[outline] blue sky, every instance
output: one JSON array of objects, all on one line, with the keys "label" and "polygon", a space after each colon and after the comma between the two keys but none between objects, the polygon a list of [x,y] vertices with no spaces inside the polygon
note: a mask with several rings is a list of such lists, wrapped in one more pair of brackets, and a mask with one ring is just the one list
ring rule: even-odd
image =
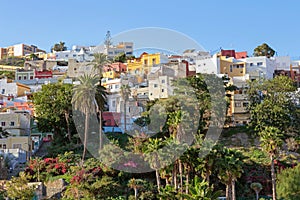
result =
[{"label": "blue sky", "polygon": [[34,44],[48,51],[55,42],[65,41],[68,48],[75,44],[82,45],[96,45],[102,42],[108,29],[114,35],[134,28],[151,27],[159,27],[171,29],[184,33],[194,39],[208,51],[213,51],[220,48],[227,49],[235,49],[239,51],[247,50],[250,55],[256,46],[264,42],[268,43],[280,55],[289,55],[293,57],[300,57],[300,17],[299,13],[300,1],[296,0],[281,1],[277,0],[254,0],[250,1],[232,0],[225,0],[206,1],[196,0],[172,1],[164,0],[138,1],[134,0],[130,1],[72,0],[57,0],[47,1],[29,0],[25,1],[19,0],[12,0],[8,1],[0,0],[0,6],[0,46],[3,47],[19,43]]}]

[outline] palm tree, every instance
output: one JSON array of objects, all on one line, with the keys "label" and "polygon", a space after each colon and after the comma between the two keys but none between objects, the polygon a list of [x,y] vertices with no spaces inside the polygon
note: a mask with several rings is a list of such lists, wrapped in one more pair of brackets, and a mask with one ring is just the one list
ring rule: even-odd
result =
[{"label": "palm tree", "polygon": [[254,190],[256,194],[256,200],[259,200],[259,193],[262,189],[262,185],[260,183],[256,182],[252,183],[251,182],[250,188]]},{"label": "palm tree", "polygon": [[106,88],[101,85],[98,84],[97,86],[96,93],[96,104],[97,112],[99,123],[99,131],[100,143],[99,148],[101,149],[103,148],[102,127],[102,111],[104,110],[106,102],[107,102],[107,95]]},{"label": "palm tree", "polygon": [[133,178],[129,180],[128,185],[130,188],[134,189],[134,193],[135,199],[138,199],[138,189],[142,187],[143,180],[139,179],[137,179]]},{"label": "palm tree", "polygon": [[160,150],[163,145],[164,145],[162,139],[154,138],[156,139],[149,138],[148,143],[145,150],[144,151],[145,155],[145,159],[149,162],[151,168],[155,170],[156,174],[157,188],[159,192],[160,190],[160,186],[161,184],[159,170],[161,168],[161,164],[160,161],[162,160],[158,151],[159,150]]},{"label": "palm tree", "polygon": [[88,75],[84,74],[84,75],[79,77],[80,84],[75,86],[73,90],[74,94],[72,100],[72,104],[74,105],[74,109],[78,110],[85,114],[85,121],[84,142],[84,148],[82,158],[82,164],[83,164],[86,153],[87,142],[89,126],[89,122],[91,113],[95,112],[95,98],[97,90],[96,83],[97,85],[97,78],[93,75]]},{"label": "palm tree", "polygon": [[103,77],[103,67],[106,65],[111,63],[111,61],[109,60],[107,55],[102,53],[95,53],[94,55],[94,59],[91,64],[93,65],[94,70],[96,70],[99,78],[99,85],[101,85],[101,80]]},{"label": "palm tree", "polygon": [[272,194],[273,200],[276,200],[276,175],[275,171],[274,160],[276,156],[278,153],[279,148],[282,146],[283,142],[281,138],[282,136],[279,129],[275,127],[269,126],[259,133],[260,137],[261,146],[265,152],[267,152],[270,157],[271,163],[271,169],[272,189]]},{"label": "palm tree", "polygon": [[126,85],[122,85],[120,89],[122,90],[120,90],[121,92],[121,96],[124,102],[124,131],[125,133],[127,129],[126,128],[126,102],[128,101],[129,97],[129,95],[131,92],[130,88],[128,84],[124,84]]},{"label": "palm tree", "polygon": [[94,59],[91,64],[93,65],[93,69],[98,72],[97,73],[99,80],[98,79],[99,82],[97,90],[96,98],[98,106],[97,107],[97,111],[99,122],[99,128],[100,144],[99,148],[102,149],[103,144],[102,131],[102,112],[106,103],[106,96],[107,94],[104,87],[102,85],[103,71],[103,67],[106,65],[111,63],[106,54],[100,53],[95,53],[94,55]]},{"label": "palm tree", "polygon": [[238,151],[233,149],[229,149],[224,147],[219,154],[216,163],[217,161],[216,166],[218,166],[218,175],[222,183],[226,185],[226,199],[232,200],[236,200],[235,183],[237,179],[237,178],[241,177],[243,171],[242,167],[243,165],[243,161],[244,157],[241,152]]}]

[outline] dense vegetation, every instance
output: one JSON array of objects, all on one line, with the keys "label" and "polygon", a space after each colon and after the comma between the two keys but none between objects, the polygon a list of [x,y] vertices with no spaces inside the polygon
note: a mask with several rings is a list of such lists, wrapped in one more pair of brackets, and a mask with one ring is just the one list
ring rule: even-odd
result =
[{"label": "dense vegetation", "polygon": [[[252,116],[252,122],[248,128],[233,128],[229,131],[223,132],[221,143],[216,145],[204,139],[208,131],[209,124],[219,124],[211,121],[216,112],[224,112],[224,110],[211,111],[216,105],[226,104],[226,99],[220,98],[218,102],[212,102],[215,94],[209,94],[209,87],[215,83],[206,84],[202,76],[180,79],[174,84],[178,86],[174,97],[149,103],[143,117],[137,121],[142,125],[160,124],[161,119],[166,121],[157,130],[157,134],[151,137],[145,137],[142,133],[130,134],[119,134],[111,133],[105,134],[115,145],[126,151],[116,151],[111,144],[103,143],[103,147],[99,145],[99,155],[103,162],[94,158],[87,152],[82,156],[88,146],[86,142],[81,143],[73,121],[72,102],[83,102],[80,96],[82,91],[87,91],[86,87],[75,87],[61,83],[42,86],[42,91],[34,94],[34,100],[40,131],[54,131],[55,139],[49,152],[49,156],[43,159],[38,158],[31,160],[24,174],[13,180],[24,184],[28,182],[53,180],[61,178],[65,179],[68,184],[67,188],[63,195],[63,199],[215,199],[219,196],[225,196],[229,199],[235,200],[239,197],[250,197],[255,198],[258,190],[260,195],[271,195],[276,196],[276,189],[279,198],[290,193],[287,190],[289,184],[296,184],[288,173],[298,176],[299,166],[295,167],[299,158],[299,137],[298,120],[299,108],[294,106],[293,102],[292,93],[295,89],[292,82],[287,77],[277,77],[270,81],[266,81],[262,84],[251,83],[248,92],[251,102],[249,109]],[[223,140],[228,140],[242,130],[260,141],[260,145],[249,147],[231,144],[230,148],[223,145]],[[84,104],[78,105],[84,116],[98,112],[105,107],[94,108],[97,97],[97,105],[102,105],[99,96],[102,90],[89,86],[89,92],[94,91],[96,95],[84,99]],[[136,162],[130,156],[132,152],[140,159],[144,161],[152,171],[143,173],[129,173],[117,170],[121,166],[127,171],[139,169],[140,162]],[[184,142],[186,138],[186,128],[194,129],[194,142],[188,145]],[[80,79],[84,83],[89,84],[97,82],[94,77],[88,76]],[[192,115],[181,108],[182,97],[187,110],[197,111],[197,115]],[[11,197],[20,198],[14,195],[19,188],[11,186],[8,193]],[[165,108],[166,117],[159,109],[155,110],[155,103]],[[196,103],[185,95],[195,93]],[[172,145],[173,151],[162,151],[161,148]],[[192,90],[186,90],[185,84],[192,85]],[[174,151],[183,153],[174,158]],[[299,188],[291,187],[295,193],[299,192]],[[84,124],[89,122],[89,118],[85,118]],[[276,187],[276,173],[278,177],[278,183]],[[76,99],[71,93],[76,92]],[[87,135],[84,131],[82,138]],[[187,121],[189,126],[184,126]]]}]

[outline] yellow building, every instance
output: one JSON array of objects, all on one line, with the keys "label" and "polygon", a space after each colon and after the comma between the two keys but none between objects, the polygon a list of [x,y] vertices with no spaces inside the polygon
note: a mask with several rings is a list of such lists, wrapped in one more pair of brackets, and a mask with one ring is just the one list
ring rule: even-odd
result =
[{"label": "yellow building", "polygon": [[127,61],[127,69],[128,73],[133,74],[137,74],[135,75],[142,74],[148,74],[151,70],[152,66],[163,63],[167,63],[168,61],[167,56],[164,55],[160,53],[150,54],[144,52],[139,58],[137,58],[131,59]]},{"label": "yellow building", "polygon": [[112,71],[103,72],[103,78],[113,79],[121,77],[120,76],[120,74],[112,70]]},{"label": "yellow building", "polygon": [[223,74],[228,74],[229,77],[244,76],[245,76],[246,72],[246,62],[239,61],[232,57],[220,56],[220,73]]}]

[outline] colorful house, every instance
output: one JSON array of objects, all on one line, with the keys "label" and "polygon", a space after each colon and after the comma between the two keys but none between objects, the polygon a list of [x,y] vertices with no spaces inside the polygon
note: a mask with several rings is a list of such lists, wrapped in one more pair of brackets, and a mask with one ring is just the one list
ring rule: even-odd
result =
[{"label": "colorful house", "polygon": [[160,53],[150,54],[143,52],[140,57],[128,60],[127,63],[127,71],[131,74],[136,74],[134,75],[143,74],[148,74],[151,70],[152,66],[154,66],[163,63],[168,63],[168,57],[165,55]]}]

